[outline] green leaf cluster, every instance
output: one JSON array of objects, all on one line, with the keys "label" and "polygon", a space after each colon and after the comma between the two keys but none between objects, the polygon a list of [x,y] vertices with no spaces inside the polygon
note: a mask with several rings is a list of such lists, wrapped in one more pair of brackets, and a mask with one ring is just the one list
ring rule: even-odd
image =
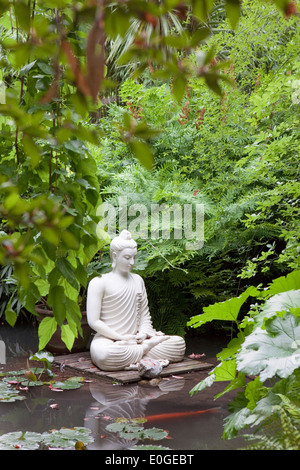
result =
[{"label": "green leaf cluster", "polygon": [[83,446],[87,445],[93,441],[90,430],[83,427],[76,427],[72,428],[62,428],[59,430],[53,430],[48,433],[24,432],[20,431],[3,434],[0,438],[0,450],[37,450],[41,448],[45,448],[62,449],[75,449],[77,443],[82,443]]},{"label": "green leaf cluster", "polygon": [[[238,393],[229,406],[231,413],[225,420],[224,427],[224,438],[232,438],[241,430],[249,426],[265,426],[272,419],[278,420],[278,412],[288,399],[296,406],[298,402],[297,393],[300,385],[299,380],[300,354],[299,356],[300,334],[299,314],[300,310],[300,271],[295,271],[284,277],[277,278],[267,289],[253,288],[238,298],[215,304],[210,307],[199,317],[191,320],[191,324],[197,327],[198,323],[219,320],[222,316],[224,321],[236,321],[239,331],[238,335],[216,356],[220,362],[210,373],[208,377],[195,386],[189,393],[193,394],[213,385],[217,381],[223,381],[227,384],[224,390],[214,398],[219,397],[230,391],[239,389]],[[249,294],[259,300],[259,306],[249,311],[245,318],[238,320],[241,306]],[[275,379],[275,383],[269,382]]]},{"label": "green leaf cluster", "polygon": [[168,432],[164,430],[156,428],[152,428],[146,429],[142,426],[139,419],[126,419],[121,418],[112,423],[106,426],[106,430],[114,433],[118,433],[119,437],[131,440],[160,440],[164,439],[168,436]]}]

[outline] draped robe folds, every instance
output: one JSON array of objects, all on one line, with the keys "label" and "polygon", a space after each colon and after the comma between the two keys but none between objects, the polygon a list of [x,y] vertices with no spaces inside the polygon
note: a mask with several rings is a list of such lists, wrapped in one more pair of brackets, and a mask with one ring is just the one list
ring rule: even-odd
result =
[{"label": "draped robe folds", "polygon": [[[145,287],[142,278],[136,274],[130,274],[129,279],[119,292],[111,294],[105,294],[102,299],[99,317],[104,323],[117,333],[124,335],[129,334],[146,333],[148,339],[158,334],[152,324]],[[170,362],[177,362],[182,360],[185,352],[185,343],[182,337],[176,336],[165,336],[164,341],[155,345],[144,355],[145,345],[149,339],[144,340],[142,344],[137,344],[136,340],[121,341],[117,341],[107,338],[97,332],[92,341],[90,348],[91,358],[94,364],[103,370],[111,371],[124,369],[132,364],[137,364],[141,359],[145,357],[153,359],[166,360]]]}]

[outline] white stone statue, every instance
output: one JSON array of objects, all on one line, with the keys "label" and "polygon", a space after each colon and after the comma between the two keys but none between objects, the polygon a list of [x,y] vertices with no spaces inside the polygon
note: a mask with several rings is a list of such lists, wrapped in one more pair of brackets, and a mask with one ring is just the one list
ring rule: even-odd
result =
[{"label": "white stone statue", "polygon": [[94,278],[89,282],[87,298],[87,317],[89,325],[96,333],[91,343],[90,350],[92,362],[102,370],[111,371],[129,369],[138,369],[142,359],[151,359],[155,361],[160,361],[163,366],[183,360],[186,346],[183,337],[165,334],[157,331],[153,328],[149,310],[147,296],[143,279],[137,274],[131,272],[137,252],[137,245],[128,231],[123,230],[120,235],[112,240],[110,247],[110,252],[112,260],[112,271],[99,277]]}]

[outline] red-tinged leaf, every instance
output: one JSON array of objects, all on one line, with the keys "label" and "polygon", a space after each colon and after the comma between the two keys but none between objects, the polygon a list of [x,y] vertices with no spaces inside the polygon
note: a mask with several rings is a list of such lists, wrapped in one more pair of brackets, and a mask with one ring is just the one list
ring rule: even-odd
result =
[{"label": "red-tinged leaf", "polygon": [[57,409],[59,407],[57,403],[53,403],[55,404],[51,404],[50,407],[50,408],[55,409]]},{"label": "red-tinged leaf", "polygon": [[205,353],[201,354],[197,353],[193,353],[188,356],[188,357],[192,359],[198,359],[205,356]]},{"label": "red-tinged leaf", "polygon": [[292,15],[297,15],[298,12],[296,2],[294,1],[292,1],[287,4],[287,5],[284,12],[285,13],[285,17],[288,18]]},{"label": "red-tinged leaf", "polygon": [[77,87],[84,95],[88,96],[92,95],[88,85],[85,77],[82,71],[78,60],[76,57],[70,44],[67,40],[64,40],[61,46],[66,56],[71,69],[72,70]]},{"label": "red-tinged leaf", "polygon": [[98,0],[98,8],[95,20],[87,39],[86,53],[87,61],[87,82],[94,102],[96,102],[101,84],[104,78],[105,72],[105,43],[104,20],[104,0]]}]

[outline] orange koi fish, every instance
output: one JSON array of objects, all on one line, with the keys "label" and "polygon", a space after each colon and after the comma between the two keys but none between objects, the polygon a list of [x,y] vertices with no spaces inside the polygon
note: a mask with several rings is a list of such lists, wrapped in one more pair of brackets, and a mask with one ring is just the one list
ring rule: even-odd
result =
[{"label": "orange koi fish", "polygon": [[190,416],[202,414],[215,412],[219,409],[217,408],[210,408],[212,409],[200,410],[190,411],[184,412],[166,413],[154,415],[146,416],[145,419],[147,419],[147,422],[158,421],[160,420],[171,419],[181,418]]}]

